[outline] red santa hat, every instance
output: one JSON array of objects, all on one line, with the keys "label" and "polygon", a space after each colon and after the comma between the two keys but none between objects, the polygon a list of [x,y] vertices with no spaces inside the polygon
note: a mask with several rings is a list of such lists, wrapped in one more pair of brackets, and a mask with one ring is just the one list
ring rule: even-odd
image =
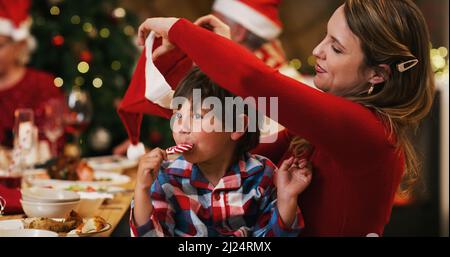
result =
[{"label": "red santa hat", "polygon": [[183,53],[179,50],[174,50],[160,57],[154,63],[152,59],[152,53],[155,48],[161,44],[161,40],[156,38],[152,31],[145,42],[145,49],[141,55],[126,93],[118,108],[118,113],[127,131],[131,144],[127,152],[128,159],[136,159],[145,153],[144,145],[139,141],[140,135],[140,130],[143,114],[155,115],[166,118],[171,117],[172,113],[170,106],[174,91],[173,89],[178,83],[192,67],[192,61]]},{"label": "red santa hat", "polygon": [[278,10],[281,0],[215,0],[213,6],[213,10],[218,12],[239,23],[256,35],[262,38],[269,40],[277,38],[282,31],[282,23],[279,17]]},{"label": "red santa hat", "polygon": [[11,37],[15,41],[20,41],[28,38],[30,34],[31,20],[28,12],[30,7],[30,0],[0,0],[0,35]]}]

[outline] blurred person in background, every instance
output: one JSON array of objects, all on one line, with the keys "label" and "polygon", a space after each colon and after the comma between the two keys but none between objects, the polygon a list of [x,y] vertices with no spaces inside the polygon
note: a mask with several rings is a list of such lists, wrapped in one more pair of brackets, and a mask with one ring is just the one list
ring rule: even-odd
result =
[{"label": "blurred person in background", "polygon": [[[34,43],[34,40],[30,33],[30,29],[32,20],[29,14],[29,10],[31,3],[29,0],[0,0],[0,111],[0,146],[12,147],[13,143],[14,111],[19,108],[29,108],[33,110],[35,122],[41,133],[42,131],[45,107],[47,102],[52,99],[56,99],[64,103],[64,94],[54,84],[54,78],[51,74],[31,68],[26,66],[29,60]],[[58,145],[62,146],[63,137],[59,139]],[[45,135],[40,133],[40,139],[45,139]]]}]

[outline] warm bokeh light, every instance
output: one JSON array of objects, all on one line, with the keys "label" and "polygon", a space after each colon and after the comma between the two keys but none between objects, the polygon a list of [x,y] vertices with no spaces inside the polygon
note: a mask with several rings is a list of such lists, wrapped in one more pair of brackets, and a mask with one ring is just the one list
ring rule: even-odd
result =
[{"label": "warm bokeh light", "polygon": [[135,30],[134,27],[133,27],[129,25],[125,26],[123,30],[125,35],[126,34],[128,36],[133,36],[135,34]]},{"label": "warm bokeh light", "polygon": [[89,33],[93,31],[93,27],[91,23],[87,22],[83,24],[83,30],[88,33]]},{"label": "warm bokeh light", "polygon": [[78,86],[82,86],[84,84],[85,80],[83,77],[79,76],[78,75],[75,79],[75,85]]},{"label": "warm bokeh light", "polygon": [[79,72],[82,73],[87,73],[89,70],[89,64],[86,62],[83,61],[79,63],[77,67]]},{"label": "warm bokeh light", "polygon": [[80,16],[77,15],[73,15],[71,18],[71,23],[74,24],[80,24],[81,20]]},{"label": "warm bokeh light", "polygon": [[56,77],[54,80],[54,85],[57,87],[62,87],[64,83],[63,79],[59,77]]},{"label": "warm bokeh light", "polygon": [[316,58],[315,57],[311,55],[311,56],[308,57],[307,61],[310,66],[315,66],[316,62]]},{"label": "warm bokeh light", "polygon": [[100,35],[100,37],[104,38],[108,38],[110,35],[110,30],[107,28],[102,28],[99,33]]},{"label": "warm bokeh light", "polygon": [[120,62],[116,60],[117,61],[113,61],[111,65],[111,68],[116,71],[120,70],[121,66],[121,63]]},{"label": "warm bokeh light", "polygon": [[298,70],[299,69],[301,68],[302,64],[302,62],[298,59],[292,59],[289,64],[292,67]]},{"label": "warm bokeh light", "polygon": [[95,78],[92,83],[95,88],[99,88],[102,87],[103,83],[102,79],[98,78]]},{"label": "warm bokeh light", "polygon": [[125,9],[120,7],[118,8],[116,8],[113,12],[113,16],[117,18],[121,18],[125,17],[126,13]]},{"label": "warm bokeh light", "polygon": [[55,6],[52,6],[50,9],[50,14],[55,16],[60,14],[60,10],[59,7]]}]

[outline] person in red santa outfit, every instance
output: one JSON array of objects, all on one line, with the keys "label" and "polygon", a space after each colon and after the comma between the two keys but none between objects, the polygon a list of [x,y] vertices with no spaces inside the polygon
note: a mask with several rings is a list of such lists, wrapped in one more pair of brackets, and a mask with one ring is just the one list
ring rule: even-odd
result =
[{"label": "person in red santa outfit", "polygon": [[[419,170],[416,155],[408,133],[426,116],[432,105],[434,94],[434,84],[429,53],[429,35],[425,20],[419,8],[410,0],[348,0],[330,17],[325,38],[313,51],[317,61],[314,83],[322,92],[275,72],[246,50],[225,37],[204,29],[184,19],[172,18],[149,18],[139,27],[139,42],[142,46],[151,30],[164,39],[161,48],[154,51],[158,55],[148,56],[157,60],[168,50],[184,52],[205,73],[220,86],[241,97],[266,97],[279,96],[279,122],[287,129],[279,132],[278,141],[272,144],[262,144],[255,152],[268,157],[277,164],[292,156],[310,152],[309,158],[314,168],[314,178],[310,186],[298,199],[306,221],[302,236],[357,236],[382,235],[385,226],[389,221],[395,194],[403,177],[412,182]],[[210,23],[215,31],[224,31],[226,27],[216,21]]]},{"label": "person in red santa outfit", "polygon": [[[212,9],[212,14],[230,27],[231,39],[247,48],[270,67],[277,69],[288,66],[285,54],[280,41],[278,38],[282,31],[282,23],[279,17],[278,11],[281,0],[234,0],[230,1],[224,0],[215,0]],[[197,23],[202,23],[207,17],[203,17],[197,20]]]},{"label": "person in red santa outfit", "polygon": [[12,130],[14,126],[14,111],[19,108],[30,108],[34,110],[35,118],[35,122],[38,126],[42,124],[43,112],[44,104],[51,99],[57,99],[63,102],[64,96],[62,92],[55,86],[53,76],[45,72],[30,68],[26,66],[29,57],[33,39],[30,34],[31,18],[28,13],[31,2],[28,0],[19,0],[15,1],[5,0],[0,0],[0,111],[0,144],[11,148],[13,141]]},{"label": "person in red santa outfit", "polygon": [[[309,78],[300,74],[297,70],[288,64],[284,50],[279,37],[283,29],[283,25],[279,15],[279,8],[282,0],[215,0],[212,9],[212,14],[230,27],[230,33],[231,40],[245,47],[251,51],[268,66],[278,70],[283,74],[306,83],[312,84]],[[206,16],[198,19],[195,23],[200,24],[210,19]]]}]

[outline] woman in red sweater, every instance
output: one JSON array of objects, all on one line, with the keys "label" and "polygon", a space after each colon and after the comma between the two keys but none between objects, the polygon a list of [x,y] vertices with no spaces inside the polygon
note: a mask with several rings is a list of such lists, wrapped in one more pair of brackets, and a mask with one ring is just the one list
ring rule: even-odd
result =
[{"label": "woman in red sweater", "polygon": [[195,25],[184,19],[168,18],[154,18],[146,20],[139,29],[140,44],[144,44],[145,36],[152,30],[164,38],[163,45],[153,53],[159,55],[175,47],[182,51],[214,81],[231,92],[242,97],[279,97],[279,123],[288,129],[279,133],[277,143],[261,145],[257,152],[279,163],[290,156],[309,152],[314,169],[314,178],[310,186],[299,199],[305,221],[304,236],[364,236],[374,233],[381,236],[390,216],[394,197],[403,175],[407,177],[417,172],[415,153],[407,134],[428,112],[432,104],[434,90],[429,55],[429,35],[423,15],[411,0],[349,0],[338,8],[329,20],[326,38],[312,51],[317,59],[315,85],[325,92],[320,92],[285,76],[266,66],[248,51],[227,39]]}]

